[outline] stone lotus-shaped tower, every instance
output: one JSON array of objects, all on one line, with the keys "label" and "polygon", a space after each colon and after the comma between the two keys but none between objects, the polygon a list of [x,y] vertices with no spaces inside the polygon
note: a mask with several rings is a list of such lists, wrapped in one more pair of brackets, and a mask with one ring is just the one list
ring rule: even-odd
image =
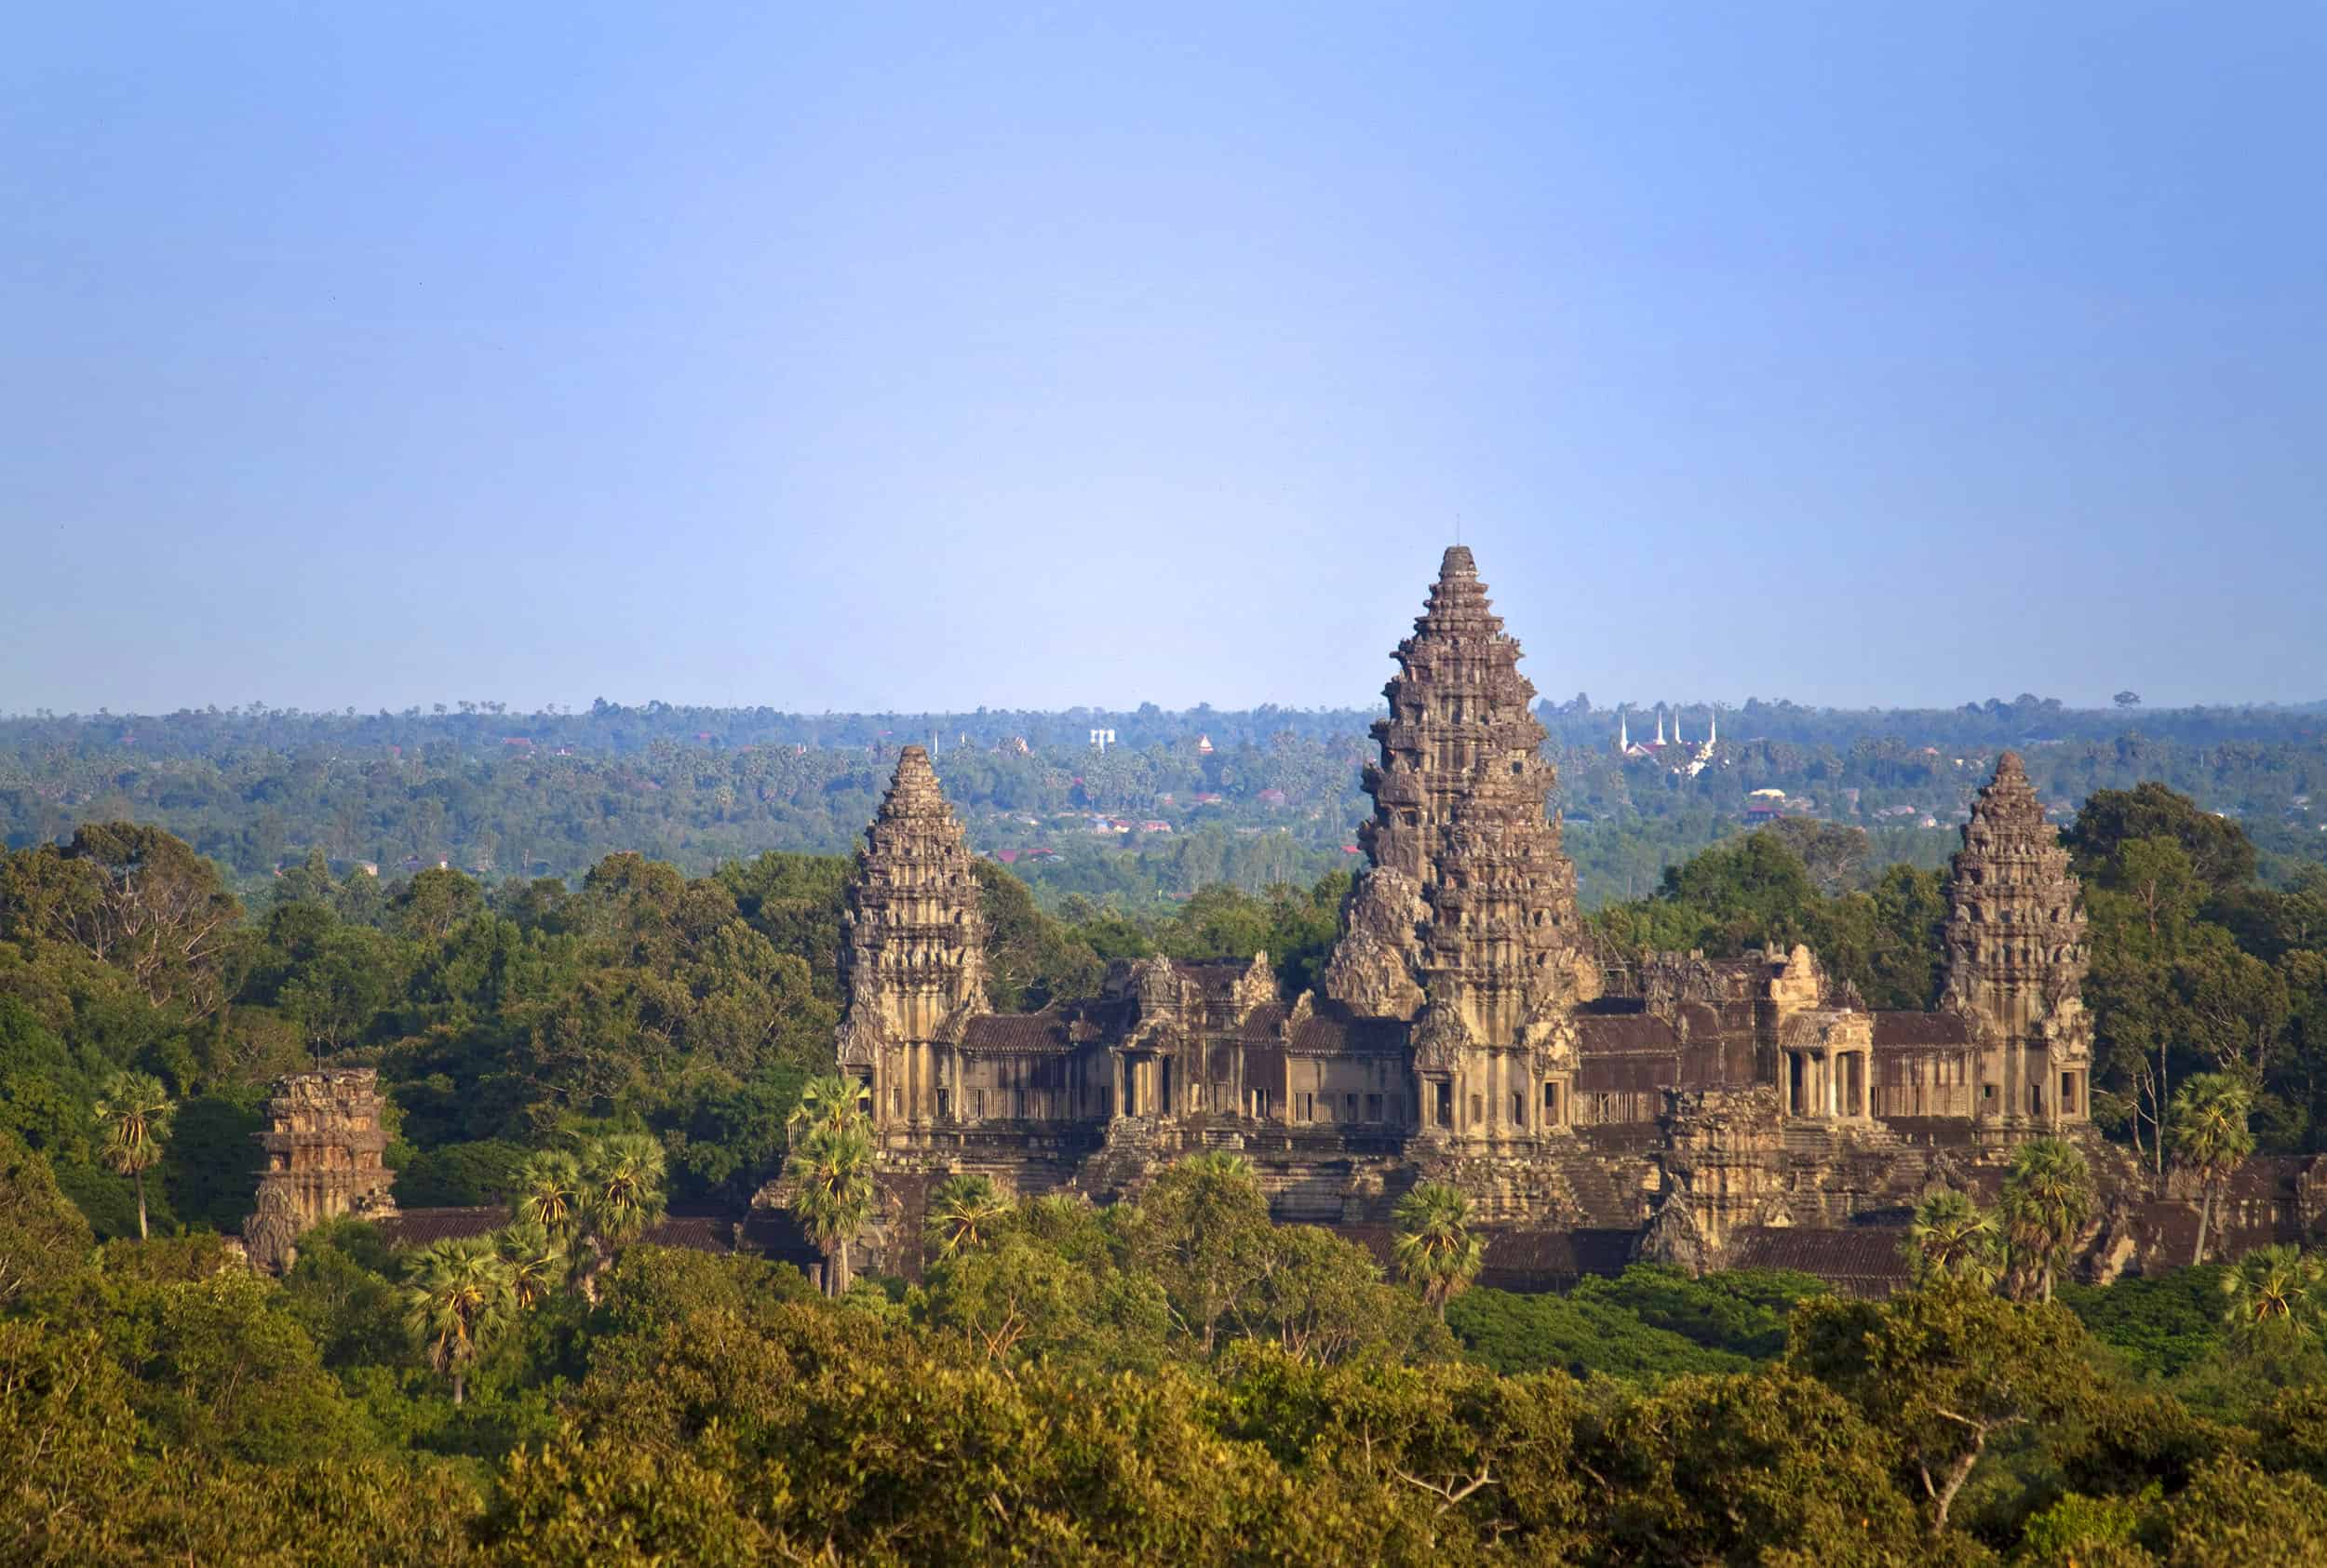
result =
[{"label": "stone lotus-shaped tower", "polygon": [[841,968],[845,1008],[838,1042],[841,1068],[866,1085],[876,1127],[887,1132],[927,1126],[950,1115],[952,1045],[969,1018],[986,1011],[984,928],[980,885],[962,829],[947,804],[923,747],[907,744],[851,879],[842,921]]},{"label": "stone lotus-shaped tower", "polygon": [[1968,1018],[1977,1047],[1973,1114],[1979,1123],[2004,1128],[2041,1128],[2088,1120],[2092,1021],[2081,1001],[2080,985],[2087,966],[2086,922],[2080,886],[2015,753],[2005,751],[1991,782],[1979,792],[1951,865],[1948,917],[1944,931],[1947,967],[1943,1007]]},{"label": "stone lotus-shaped tower", "polygon": [[1468,548],[1449,547],[1413,634],[1393,651],[1399,670],[1383,690],[1391,712],[1371,728],[1380,754],[1363,777],[1376,811],[1359,837],[1371,864],[1347,906],[1344,933],[1321,980],[1326,995],[1356,1015],[1413,1021],[1413,1060],[1424,1133],[1470,1143],[1528,1140],[1568,1120],[1575,1052],[1570,1009],[1598,994],[1600,977],[1582,943],[1572,864],[1562,851],[1560,827],[1546,812],[1556,772],[1540,753],[1545,733],[1529,710],[1535,689],[1517,670],[1521,649],[1493,611]]}]

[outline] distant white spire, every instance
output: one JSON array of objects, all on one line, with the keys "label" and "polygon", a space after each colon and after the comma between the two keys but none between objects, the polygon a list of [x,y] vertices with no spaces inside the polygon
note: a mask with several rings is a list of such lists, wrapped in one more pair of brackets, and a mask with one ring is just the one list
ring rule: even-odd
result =
[{"label": "distant white spire", "polygon": [[1658,730],[1656,743],[1660,747],[1666,744],[1664,722],[1664,711],[1661,704],[1658,709]]},{"label": "distant white spire", "polygon": [[1712,713],[1707,740],[1708,746],[1717,744],[1717,708]]},{"label": "distant white spire", "polygon": [[1619,751],[1620,756],[1629,752],[1628,730],[1624,711],[1620,705],[1620,720]]}]

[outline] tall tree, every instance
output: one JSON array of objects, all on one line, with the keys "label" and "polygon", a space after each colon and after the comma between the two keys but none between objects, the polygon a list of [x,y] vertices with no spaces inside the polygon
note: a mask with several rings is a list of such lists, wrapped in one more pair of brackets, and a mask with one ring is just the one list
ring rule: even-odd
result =
[{"label": "tall tree", "polygon": [[531,1310],[549,1295],[566,1265],[564,1247],[539,1224],[519,1221],[504,1226],[493,1234],[495,1254],[506,1273],[517,1309]]},{"label": "tall tree", "polygon": [[103,1136],[101,1158],[112,1170],[133,1176],[137,1193],[140,1239],[147,1240],[149,1232],[144,1173],[161,1160],[176,1106],[158,1079],[145,1073],[121,1070],[114,1074],[94,1110]]},{"label": "tall tree", "polygon": [[1469,1286],[1484,1263],[1484,1242],[1471,1228],[1472,1212],[1469,1200],[1459,1189],[1441,1182],[1422,1182],[1401,1198],[1393,1210],[1392,1258],[1403,1279],[1415,1285],[1444,1320],[1446,1303]]},{"label": "tall tree", "polygon": [[1133,1266],[1145,1271],[1161,1286],[1178,1327],[1207,1358],[1216,1347],[1223,1325],[1256,1291],[1271,1232],[1266,1198],[1247,1159],[1230,1151],[1215,1151],[1177,1160],[1158,1177],[1137,1204],[1111,1211],[1108,1217]]},{"label": "tall tree", "polygon": [[454,1405],[463,1404],[468,1373],[515,1316],[518,1301],[509,1272],[489,1238],[474,1238],[434,1241],[411,1262],[405,1293],[407,1323],[418,1340],[429,1366],[451,1379]]},{"label": "tall tree", "polygon": [[1954,1500],[1995,1436],[2024,1424],[2053,1422],[2087,1405],[2093,1393],[2078,1322],[2061,1307],[2013,1304],[1957,1280],[1898,1295],[1881,1303],[1814,1298],[1798,1308],[1790,1331],[1787,1361],[1857,1403],[1872,1424],[1897,1442],[1904,1480],[1928,1502],[1930,1534],[1945,1534]]},{"label": "tall tree", "polygon": [[520,1170],[513,1211],[516,1222],[540,1226],[550,1239],[569,1247],[578,1239],[585,1199],[583,1162],[572,1152],[549,1149],[531,1156]]},{"label": "tall tree", "polygon": [[794,1191],[793,1209],[805,1232],[828,1260],[824,1284],[829,1295],[844,1293],[850,1280],[849,1247],[870,1215],[875,1197],[873,1140],[861,1113],[841,1125],[820,1120],[804,1128],[795,1140],[787,1163],[787,1177]]},{"label": "tall tree", "polygon": [[2168,1128],[2174,1161],[2191,1173],[2199,1186],[2201,1205],[2192,1264],[2204,1262],[2209,1231],[2221,1185],[2253,1150],[2255,1140],[2249,1127],[2253,1093],[2245,1082],[2230,1074],[2208,1073],[2192,1076],[2173,1093]]},{"label": "tall tree", "polygon": [[622,1133],[593,1140],[582,1158],[583,1188],[580,1216],[592,1259],[584,1277],[585,1296],[596,1301],[596,1280],[616,1255],[665,1215],[667,1195],[666,1156],[661,1142],[647,1133]]},{"label": "tall tree", "polygon": [[2016,1150],[2003,1186],[2000,1218],[2017,1294],[2024,1295],[2032,1281],[2046,1303],[2051,1300],[2055,1274],[2065,1262],[2092,1214],[2094,1189],[2083,1153],[2066,1140],[2042,1136],[2023,1145]]},{"label": "tall tree", "polygon": [[875,1148],[863,1087],[846,1077],[827,1074],[807,1083],[787,1126],[791,1144],[785,1176],[794,1189],[794,1214],[828,1261],[824,1282],[828,1294],[842,1294],[849,1283],[849,1245],[869,1217],[876,1196],[874,1174]]}]

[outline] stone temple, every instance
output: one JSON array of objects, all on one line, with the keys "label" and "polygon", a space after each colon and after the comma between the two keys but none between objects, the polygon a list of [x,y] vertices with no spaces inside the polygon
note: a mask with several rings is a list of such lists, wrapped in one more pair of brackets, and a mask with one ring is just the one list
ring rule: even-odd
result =
[{"label": "stone temple", "polygon": [[1975,803],[1951,873],[1944,998],[1934,1013],[1871,1011],[1805,947],[1724,959],[1661,952],[1605,969],[1581,922],[1529,683],[1467,548],[1448,548],[1412,635],[1398,645],[1363,785],[1374,808],[1359,837],[1366,861],[1314,990],[1285,995],[1265,955],[1117,963],[1098,994],[1017,1015],[991,1012],[974,858],[923,750],[908,745],[857,863],[845,914],[840,1066],[862,1083],[880,1142],[898,1267],[909,1267],[926,1185],[953,1172],[982,1172],[1021,1194],[1071,1187],[1102,1200],[1131,1193],[1162,1164],[1190,1152],[1232,1148],[1254,1163],[1280,1217],[1365,1227],[1421,1178],[1455,1181],[1492,1224],[1630,1235],[1634,1251],[1708,1266],[1754,1260],[1757,1235],[1900,1219],[1927,1186],[2000,1161],[2016,1137],[2060,1131],[2109,1156],[2087,1126],[2092,1026],[2079,997],[2085,926],[2078,884],[2015,756],[2008,752]]},{"label": "stone temple", "polygon": [[[1285,995],[1265,954],[1117,964],[1097,994],[1013,1015],[989,1009],[979,877],[925,752],[908,745],[854,868],[841,933],[841,1069],[859,1082],[880,1140],[881,1210],[858,1243],[868,1269],[917,1276],[927,1188],[950,1173],[982,1172],[1014,1193],[1132,1197],[1164,1163],[1198,1150],[1237,1150],[1254,1165],[1279,1219],[1327,1225],[1381,1252],[1392,1205],[1419,1180],[1449,1180],[1472,1194],[1489,1227],[1483,1281],[1513,1289],[1557,1288],[1642,1258],[1703,1268],[1759,1266],[1802,1269],[1843,1290],[1881,1294],[1903,1283],[1900,1228],[1923,1195],[1948,1186],[1992,1202],[2015,1142],[2051,1132],[2082,1143],[2100,1183],[2101,1213],[2078,1245],[2090,1278],[2187,1262],[2198,1216],[2195,1189],[2177,1173],[2159,1189],[2089,1125],[2092,1026],[2078,992],[2087,957],[2080,889],[2015,756],[2007,753],[1976,800],[1951,870],[1941,1006],[1932,1013],[1871,1011],[1805,947],[1714,961],[1697,954],[1599,955],[1581,924],[1528,683],[1466,548],[1449,549],[1412,636],[1399,645],[1364,785],[1375,808],[1360,837],[1366,861],[1315,989]],[[507,1221],[504,1207],[398,1210],[376,1072],[338,1066],[281,1079],[267,1108],[256,1204],[242,1240],[254,1266],[289,1268],[303,1230],[342,1215],[374,1221],[394,1244],[487,1234]],[[2221,1193],[2218,1255],[2327,1236],[2327,1156],[2250,1159]],[[819,1265],[773,1182],[745,1213],[672,1214],[646,1240]]]}]

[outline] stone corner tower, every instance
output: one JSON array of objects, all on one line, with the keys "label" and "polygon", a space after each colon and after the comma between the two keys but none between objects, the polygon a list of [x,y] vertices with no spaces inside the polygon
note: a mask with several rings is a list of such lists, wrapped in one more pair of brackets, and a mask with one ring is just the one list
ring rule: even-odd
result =
[{"label": "stone corner tower", "polygon": [[1944,938],[1947,972],[1942,1006],[1969,1019],[1976,1046],[1972,1109],[1977,1122],[2007,1129],[2035,1130],[2085,1122],[2089,1118],[2092,1022],[2079,995],[2087,962],[2086,920],[2079,882],[2027,778],[2021,757],[2008,749],[1976,798],[1950,869]]},{"label": "stone corner tower", "polygon": [[1360,1014],[1414,1022],[1412,1058],[1424,1132],[1475,1145],[1524,1142],[1572,1121],[1573,1005],[1598,994],[1598,972],[1584,948],[1572,865],[1546,806],[1557,774],[1540,752],[1546,733],[1530,710],[1535,689],[1519,672],[1520,646],[1494,613],[1468,547],[1449,547],[1413,633],[1393,650],[1398,671],[1383,689],[1390,713],[1371,727],[1379,757],[1363,775],[1376,810],[1359,838],[1371,864],[1350,899],[1343,935],[1323,978],[1327,995]]},{"label": "stone corner tower", "polygon": [[256,1135],[267,1162],[260,1182],[257,1211],[245,1224],[245,1252],[254,1265],[279,1273],[294,1261],[296,1238],[317,1224],[347,1214],[370,1218],[394,1214],[393,1172],[383,1163],[389,1138],[383,1122],[383,1103],[374,1068],[350,1067],[291,1075],[276,1080],[266,1109],[267,1128]]},{"label": "stone corner tower", "polygon": [[907,745],[857,861],[846,895],[840,958],[844,1010],[837,1043],[841,1070],[867,1085],[876,1128],[892,1136],[950,1118],[952,1048],[966,1019],[987,1011],[985,931],[975,862],[921,746]]}]

